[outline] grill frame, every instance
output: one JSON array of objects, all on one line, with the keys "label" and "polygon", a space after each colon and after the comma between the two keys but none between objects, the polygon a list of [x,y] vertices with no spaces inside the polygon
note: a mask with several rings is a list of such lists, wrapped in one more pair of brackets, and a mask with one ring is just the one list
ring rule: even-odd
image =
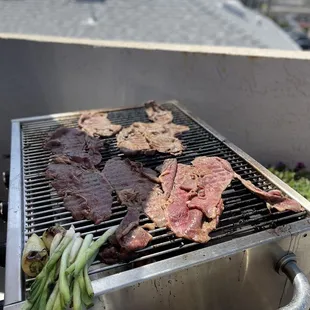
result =
[{"label": "grill frame", "polygon": [[[290,223],[288,229],[285,224],[278,230],[271,229],[256,233],[218,244],[212,246],[212,252],[206,248],[183,254],[157,262],[113,275],[93,281],[94,290],[96,295],[100,295],[145,280],[160,276],[199,264],[208,261],[232,254],[260,244],[275,241],[284,237],[304,231],[309,230],[309,219],[305,218],[296,222]],[[20,268],[15,268],[20,266],[20,261],[22,253],[24,230],[24,218],[23,214],[25,203],[23,195],[23,182],[25,179],[23,175],[22,162],[21,139],[21,124],[28,122],[33,122],[55,118],[78,115],[83,111],[57,114],[13,120],[12,123],[12,134],[11,157],[9,204],[8,225],[8,245],[6,261],[6,296],[5,301],[6,305],[23,300],[23,276]],[[179,103],[175,101],[170,101],[185,114],[197,123],[244,160],[267,179],[292,198],[296,200],[310,213],[310,202],[303,197],[271,173],[247,154],[231,143],[204,122],[195,117]],[[112,109],[105,109],[104,111],[109,112],[136,108],[140,108],[141,106]]]}]

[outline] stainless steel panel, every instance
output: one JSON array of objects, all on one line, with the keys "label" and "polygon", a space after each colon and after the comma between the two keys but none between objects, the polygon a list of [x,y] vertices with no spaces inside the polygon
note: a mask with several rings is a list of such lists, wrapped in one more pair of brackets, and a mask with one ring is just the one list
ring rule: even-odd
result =
[{"label": "stainless steel panel", "polygon": [[287,277],[277,274],[273,266],[281,256],[294,248],[297,239],[305,239],[301,242],[309,242],[309,237],[303,237],[304,235],[291,236],[284,239],[239,252],[232,255],[193,267],[184,269],[178,272],[151,280],[98,297],[94,310],[120,310],[124,309],[129,310],[143,309],[154,310],[183,310],[193,309],[197,310],[214,309],[225,309],[238,310],[242,309],[261,310],[275,310],[280,306],[288,303],[293,295],[285,289]]},{"label": "stainless steel panel", "polygon": [[[301,233],[308,235],[309,225],[309,218],[301,221],[282,226],[275,230],[269,230],[236,239],[215,245],[209,248],[198,250],[147,265],[120,273],[108,276],[104,276],[100,273],[93,276],[93,287],[96,295],[105,294],[112,291],[147,280],[157,277],[162,277],[173,272],[188,268],[197,266],[206,262],[210,262],[225,257],[233,255],[241,251],[244,251],[250,248],[256,247],[270,243],[276,244],[276,242],[281,244],[281,240],[289,238],[292,236],[296,236]],[[273,260],[277,261],[284,253],[280,251],[279,256],[274,246],[270,247],[266,246],[269,250],[269,256],[275,255]],[[292,244],[295,238],[291,240]]]},{"label": "stainless steel panel", "polygon": [[6,265],[7,267],[5,271],[5,303],[6,305],[17,302],[22,300],[23,295],[21,285],[23,277],[21,270],[21,257],[24,239],[23,237],[24,233],[23,224],[23,210],[24,206],[22,202],[22,170],[21,153],[22,155],[21,146],[21,141],[20,122],[12,122],[12,128],[11,153],[10,182],[9,200],[8,211],[7,232]]}]

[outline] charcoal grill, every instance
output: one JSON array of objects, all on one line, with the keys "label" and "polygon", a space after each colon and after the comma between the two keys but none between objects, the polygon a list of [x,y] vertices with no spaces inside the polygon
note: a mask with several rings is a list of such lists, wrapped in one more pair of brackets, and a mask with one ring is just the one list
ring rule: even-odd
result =
[{"label": "charcoal grill", "polygon": [[[239,181],[234,180],[223,194],[225,208],[218,227],[211,235],[211,241],[204,245],[175,237],[172,232],[165,228],[157,228],[151,231],[153,241],[144,249],[137,251],[137,257],[129,263],[107,266],[95,261],[90,272],[92,277],[95,294],[99,296],[115,291],[121,291],[125,288],[139,283],[186,270],[190,267],[195,268],[199,265],[255,248],[260,245],[276,243],[280,249],[281,240],[287,240],[308,231],[310,226],[307,214],[310,209],[310,203],[245,153],[201,121],[192,117],[188,111],[177,102],[171,101],[164,105],[173,112],[175,123],[189,126],[190,131],[183,134],[181,139],[186,148],[182,155],[178,157],[178,162],[188,164],[197,156],[218,156],[229,161],[236,172],[262,189],[267,190],[278,188],[303,205],[306,211],[300,213],[269,211],[264,202],[245,188]],[[20,267],[20,262],[23,245],[32,233],[42,234],[46,228],[57,223],[67,228],[73,224],[82,235],[93,233],[96,238],[110,227],[120,223],[127,211],[114,197],[112,218],[98,225],[86,220],[74,221],[70,213],[64,209],[62,200],[50,185],[50,181],[44,178],[44,172],[51,156],[50,152],[42,149],[42,143],[49,133],[61,126],[76,127],[80,112],[12,120],[12,136],[8,224],[6,270],[6,293],[5,298],[7,308],[19,307],[17,303],[24,300],[31,281],[23,276]],[[143,106],[109,111],[109,117],[112,122],[126,126],[135,121],[148,122]],[[103,168],[105,162],[113,156],[124,157],[117,147],[115,137],[105,139],[107,147],[102,153],[103,158],[100,168]],[[153,157],[135,156],[134,160],[142,162],[146,167],[154,168],[171,156],[159,154]],[[293,248],[286,242],[284,248],[273,257],[276,261]],[[151,221],[144,215],[139,221],[143,224]],[[114,303],[109,309],[118,309]],[[307,289],[307,280],[303,277],[304,284]],[[129,310],[134,307],[127,303]]]}]

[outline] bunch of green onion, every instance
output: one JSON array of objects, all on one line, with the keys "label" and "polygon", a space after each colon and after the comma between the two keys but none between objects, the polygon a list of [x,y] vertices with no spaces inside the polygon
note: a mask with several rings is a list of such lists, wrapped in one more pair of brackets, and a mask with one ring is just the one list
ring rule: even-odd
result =
[{"label": "bunch of green onion", "polygon": [[62,233],[56,234],[52,241],[50,248],[50,255],[49,259],[42,270],[37,276],[31,286],[29,296],[22,309],[25,310],[58,310],[65,309],[70,306],[75,310],[83,309],[83,307],[89,308],[93,306],[93,301],[94,293],[88,273],[88,269],[97,255],[100,248],[115,231],[116,227],[111,228],[95,241],[93,241],[93,234],[86,235],[84,239],[80,237],[80,233],[76,233],[73,226],[63,235]]}]

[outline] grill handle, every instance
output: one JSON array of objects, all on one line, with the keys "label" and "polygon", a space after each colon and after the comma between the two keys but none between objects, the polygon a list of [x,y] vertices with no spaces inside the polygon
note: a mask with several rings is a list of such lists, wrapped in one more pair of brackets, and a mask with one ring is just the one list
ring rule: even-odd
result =
[{"label": "grill handle", "polygon": [[310,306],[310,285],[305,274],[301,271],[297,265],[296,258],[296,254],[290,253],[281,258],[276,265],[276,270],[279,274],[284,273],[288,277],[292,284],[294,288],[293,298],[290,303],[285,306],[278,309],[279,310],[309,310]]}]

